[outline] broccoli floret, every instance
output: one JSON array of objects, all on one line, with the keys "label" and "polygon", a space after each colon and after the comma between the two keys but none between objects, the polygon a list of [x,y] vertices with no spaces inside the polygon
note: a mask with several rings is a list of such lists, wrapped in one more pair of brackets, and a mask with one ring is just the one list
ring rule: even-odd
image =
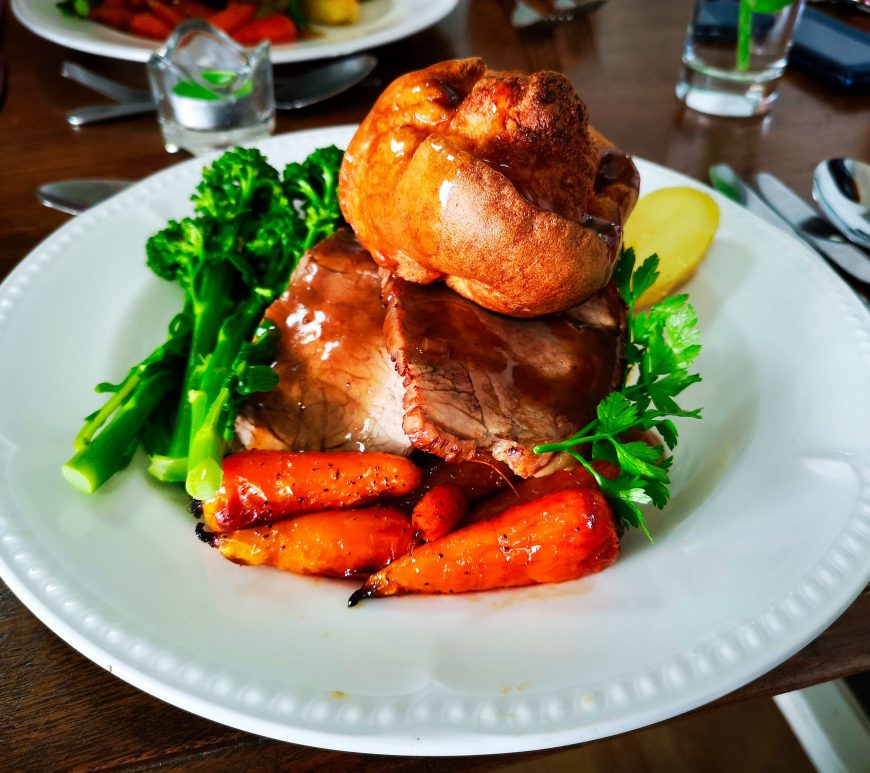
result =
[{"label": "broccoli floret", "polygon": [[286,194],[302,212],[308,233],[303,252],[334,231],[343,221],[338,199],[338,174],[343,158],[343,152],[334,145],[316,150],[301,163],[291,163],[284,168],[283,181]]},{"label": "broccoli floret", "polygon": [[268,211],[276,198],[285,198],[281,187],[279,174],[268,162],[260,151],[253,149],[236,148],[223,154],[211,167],[203,170],[203,178],[192,198],[196,210],[199,214],[213,218],[226,224],[243,215]]}]

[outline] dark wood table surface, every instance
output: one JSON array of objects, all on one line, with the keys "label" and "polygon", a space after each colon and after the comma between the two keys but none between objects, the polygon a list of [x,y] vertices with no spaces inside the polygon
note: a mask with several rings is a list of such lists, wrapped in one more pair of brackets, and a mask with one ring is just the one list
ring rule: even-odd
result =
[{"label": "dark wood table surface", "polygon": [[[480,54],[494,68],[530,70],[546,68],[566,72],[588,104],[594,124],[622,148],[703,180],[711,163],[729,162],[741,173],[769,170],[808,196],[812,169],[821,158],[848,155],[870,159],[870,96],[837,94],[801,72],[788,72],[780,87],[780,97],[771,115],[763,120],[717,120],[682,109],[673,93],[691,0],[615,0],[588,17],[555,28],[522,33],[512,30],[505,7],[497,0],[464,2],[438,26],[379,50],[380,65],[374,80],[323,106],[279,117],[278,132],[361,120],[382,86],[398,74],[444,59]],[[530,755],[423,760],[364,756],[294,746],[244,733],[183,712],[127,685],[77,653],[46,628],[0,582],[0,770],[28,770],[165,768],[207,770],[490,770]],[[33,195],[38,185],[47,180],[92,176],[140,178],[182,159],[165,153],[153,115],[74,130],[63,120],[67,110],[102,99],[58,75],[65,58],[135,85],[144,85],[143,66],[81,54],[44,41],[26,30],[9,14],[1,41],[9,78],[0,117],[0,279],[68,217],[37,205]],[[730,701],[776,694],[834,678],[870,671],[870,590],[865,590],[848,611],[814,642],[768,674],[721,700]]]}]

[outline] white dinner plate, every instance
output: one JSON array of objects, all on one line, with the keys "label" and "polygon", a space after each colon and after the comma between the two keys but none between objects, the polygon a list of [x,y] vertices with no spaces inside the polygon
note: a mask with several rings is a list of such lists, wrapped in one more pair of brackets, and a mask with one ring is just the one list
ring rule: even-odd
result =
[{"label": "white dinner plate", "polygon": [[[332,749],[411,755],[455,755],[521,751],[586,741],[651,724],[711,701],[763,674],[813,639],[851,603],[870,578],[870,317],[846,286],[804,246],[719,196],[721,227],[689,290],[700,317],[703,351],[697,363],[705,380],[686,393],[686,407],[704,406],[704,420],[681,422],[671,505],[648,518],[655,545],[634,532],[625,537],[621,559],[601,574],[565,584],[460,596],[391,598],[345,606],[354,585],[235,565],[198,540],[183,498],[150,480],[141,457],[92,497],[72,490],[59,474],[82,418],[101,402],[91,389],[99,380],[118,379],[159,341],[180,300],[176,288],[150,274],[142,246],[169,219],[187,214],[203,161],[194,159],[157,174],[65,225],[34,250],[0,288],[0,575],[36,616],[77,650],[135,686],[196,714],[261,735]],[[349,141],[351,126],[275,137],[260,145],[276,166],[302,158],[316,146]],[[644,192],[668,185],[700,185],[670,170],[640,160]]]},{"label": "white dinner plate", "polygon": [[[292,43],[275,45],[272,49],[272,61],[277,64],[307,61],[341,56],[382,45],[410,36],[438,22],[456,6],[458,0],[368,0],[362,4],[360,19],[356,24],[341,26],[312,25],[314,37]],[[121,32],[91,21],[65,16],[56,7],[56,0],[12,0],[13,11],[22,24],[38,35],[63,46],[93,54],[120,59],[145,62],[160,45],[155,41]]]}]

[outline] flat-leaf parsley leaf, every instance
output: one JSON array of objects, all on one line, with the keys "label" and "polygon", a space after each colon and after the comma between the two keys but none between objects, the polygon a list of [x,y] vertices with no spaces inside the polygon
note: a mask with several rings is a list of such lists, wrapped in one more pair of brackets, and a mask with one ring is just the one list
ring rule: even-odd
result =
[{"label": "flat-leaf parsley leaf", "polygon": [[[675,400],[685,389],[701,380],[700,374],[688,372],[701,349],[696,313],[685,294],[670,297],[641,312],[636,311],[637,300],[654,284],[658,276],[658,256],[650,256],[637,268],[634,250],[623,249],[613,276],[621,296],[627,305],[626,373],[621,389],[608,394],[597,406],[596,418],[574,435],[564,440],[536,446],[535,453],[566,451],[581,463],[596,480],[613,506],[621,528],[638,527],[651,539],[640,505],[650,505],[663,509],[669,498],[670,470],[674,458],[664,454],[662,448],[646,441],[640,433],[655,430],[670,451],[678,443],[678,432],[672,417],[700,418],[701,409],[683,410]],[[609,480],[598,473],[590,462],[602,459],[618,466],[621,471],[615,479]]]}]

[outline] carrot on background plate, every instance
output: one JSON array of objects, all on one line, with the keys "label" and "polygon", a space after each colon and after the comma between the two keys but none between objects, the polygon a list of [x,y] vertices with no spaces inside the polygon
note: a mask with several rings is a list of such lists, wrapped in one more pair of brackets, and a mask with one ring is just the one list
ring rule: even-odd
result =
[{"label": "carrot on background plate", "polygon": [[135,13],[130,22],[129,31],[134,34],[158,40],[164,40],[168,37],[172,30],[169,26],[151,13]]},{"label": "carrot on background plate", "polygon": [[595,488],[570,488],[512,507],[489,519],[460,529],[440,539],[421,545],[369,577],[365,584],[349,598],[349,607],[364,599],[412,593],[457,593],[565,581],[600,571],[612,563],[619,553],[619,542],[612,510],[601,491]]},{"label": "carrot on background plate", "polygon": [[349,508],[407,494],[419,485],[422,475],[421,470],[407,458],[392,454],[373,452],[296,452],[253,450],[229,455],[223,461],[223,482],[215,497],[194,504],[194,511],[200,511],[207,526],[213,531],[229,531],[327,509]]},{"label": "carrot on background plate", "polygon": [[229,5],[223,10],[216,13],[209,19],[209,23],[218,28],[231,35],[252,21],[257,11],[257,6],[250,3],[241,3],[233,5]]},{"label": "carrot on background plate", "polygon": [[176,0],[174,7],[186,18],[197,18],[209,20],[215,14],[216,10],[197,0]]},{"label": "carrot on background plate", "polygon": [[185,20],[185,17],[171,5],[160,0],[147,0],[147,5],[151,13],[172,29],[173,29]]},{"label": "carrot on background plate", "polygon": [[90,6],[88,13],[88,18],[92,20],[121,31],[125,31],[129,30],[134,14],[125,8],[105,5],[106,6]]},{"label": "carrot on background plate", "polygon": [[244,45],[254,45],[266,40],[274,44],[296,41],[297,33],[296,26],[287,16],[276,14],[262,19],[256,20],[236,31],[233,36],[238,42]]},{"label": "carrot on background plate", "polygon": [[284,571],[335,577],[350,577],[379,570],[410,549],[414,539],[414,530],[406,513],[395,507],[374,506],[369,508],[313,513],[271,525],[222,533],[211,533],[198,530],[200,538],[217,548],[224,557],[237,563],[252,565],[269,565]]}]

